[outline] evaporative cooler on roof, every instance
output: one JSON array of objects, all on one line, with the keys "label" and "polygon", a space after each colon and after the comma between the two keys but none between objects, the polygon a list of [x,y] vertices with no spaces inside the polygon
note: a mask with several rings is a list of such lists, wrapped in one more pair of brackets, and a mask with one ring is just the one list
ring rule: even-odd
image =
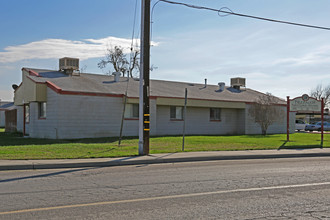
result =
[{"label": "evaporative cooler on roof", "polygon": [[62,71],[66,71],[68,70],[75,71],[79,70],[79,60],[78,58],[74,58],[64,57],[59,60],[59,70]]}]

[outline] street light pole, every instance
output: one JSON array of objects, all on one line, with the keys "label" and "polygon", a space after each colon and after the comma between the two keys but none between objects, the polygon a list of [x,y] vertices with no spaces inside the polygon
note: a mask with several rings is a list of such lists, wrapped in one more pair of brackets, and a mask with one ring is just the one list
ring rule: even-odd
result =
[{"label": "street light pole", "polygon": [[150,103],[149,99],[150,91],[150,86],[149,82],[150,76],[149,72],[150,70],[150,0],[142,0],[141,11],[141,41],[140,46],[141,44],[140,67],[140,89],[139,96],[140,94],[139,109],[139,155],[149,155],[149,145],[150,123]]}]

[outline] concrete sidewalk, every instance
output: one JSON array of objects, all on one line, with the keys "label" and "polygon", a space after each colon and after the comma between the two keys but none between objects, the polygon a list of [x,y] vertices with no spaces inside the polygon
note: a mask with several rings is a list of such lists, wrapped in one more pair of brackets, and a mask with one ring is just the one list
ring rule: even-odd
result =
[{"label": "concrete sidewalk", "polygon": [[80,159],[71,159],[49,160],[0,160],[0,170],[15,170],[38,169],[74,168],[89,167],[105,167],[125,165],[157,164],[162,163],[189,162],[199,161],[230,160],[253,159],[289,158],[308,157],[330,157],[330,148],[320,149],[319,147],[314,149],[298,149],[290,150],[286,149],[280,150],[260,150],[238,151],[219,151],[197,152],[170,153],[164,154],[156,154],[144,156],[113,158]]}]

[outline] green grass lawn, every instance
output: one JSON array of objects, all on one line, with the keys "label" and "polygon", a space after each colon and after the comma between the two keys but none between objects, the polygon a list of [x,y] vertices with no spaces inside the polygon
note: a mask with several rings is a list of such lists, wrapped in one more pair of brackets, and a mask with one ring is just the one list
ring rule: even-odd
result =
[{"label": "green grass lawn", "polygon": [[[138,138],[136,137],[123,139],[120,147],[118,147],[118,138],[100,138],[90,139],[68,140],[56,140],[29,138],[23,138],[21,134],[12,134],[4,133],[4,129],[0,129],[0,159],[57,159],[80,158],[118,157],[127,156],[133,156],[138,154]],[[228,150],[232,151],[241,150],[272,149],[305,148],[320,148],[320,134],[295,133],[290,135],[290,142],[286,143],[286,134],[272,135],[263,136],[259,135],[216,136],[186,136],[185,141],[185,151],[221,151]],[[182,144],[182,137],[176,136],[169,137],[150,137],[150,154],[161,153],[168,153],[181,152]],[[329,134],[324,134],[325,139],[323,147],[330,147]]]}]

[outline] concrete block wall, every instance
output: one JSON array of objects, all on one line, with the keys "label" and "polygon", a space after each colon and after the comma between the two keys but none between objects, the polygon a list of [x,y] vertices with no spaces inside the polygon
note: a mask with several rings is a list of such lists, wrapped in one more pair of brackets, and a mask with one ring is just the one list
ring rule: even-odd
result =
[{"label": "concrete block wall", "polygon": [[[278,119],[278,121],[269,126],[267,130],[267,134],[283,134],[287,132],[286,130],[287,126],[286,117],[286,106],[284,106],[280,108],[282,108],[284,113],[282,117]],[[256,123],[249,113],[249,109],[251,108],[251,105],[247,105],[245,114],[246,118],[245,123],[246,124],[245,129],[245,134],[261,134],[261,129],[260,125]],[[290,123],[289,121],[290,127],[290,133],[294,133],[295,119],[295,113],[291,111],[290,116]]]},{"label": "concrete block wall", "polygon": [[23,132],[23,128],[24,118],[23,114],[24,110],[23,111],[23,106],[17,106],[17,131],[19,132]]},{"label": "concrete block wall", "polygon": [[57,130],[59,138],[85,138],[100,137],[119,136],[120,130],[121,119],[123,100],[121,97],[103,97],[91,96],[69,95],[59,95],[57,109],[58,109],[57,122]]},{"label": "concrete block wall", "polygon": [[[137,119],[135,120],[124,120],[123,131],[123,136],[138,136],[139,134],[139,120]],[[155,99],[151,99],[150,102],[150,135],[157,135],[156,117],[157,113],[156,108],[156,101]]]},{"label": "concrete block wall", "polygon": [[245,109],[237,109],[236,111],[236,115],[237,123],[236,121],[237,128],[236,126],[237,134],[245,134],[245,122],[246,124],[245,116],[246,118],[245,113]]},{"label": "concrete block wall", "polygon": [[5,126],[5,111],[0,111],[0,128],[4,128]]},{"label": "concrete block wall", "polygon": [[[241,119],[244,118],[244,111],[236,109],[221,109],[221,121],[210,121],[210,108],[192,107],[187,107],[186,126],[186,134],[216,135],[220,134],[224,135],[228,134],[237,134],[244,131],[243,129],[244,121],[241,126]],[[183,132],[183,126],[184,122],[179,120],[170,120],[170,106],[157,106],[157,135],[181,135]]]},{"label": "concrete block wall", "polygon": [[59,138],[58,135],[58,112],[59,112],[57,108],[58,104],[59,95],[52,90],[48,88],[47,92],[46,113],[46,118],[39,118],[39,103],[37,102],[31,102],[30,105],[30,130],[29,135],[30,137],[47,138],[55,139]]},{"label": "concrete block wall", "polygon": [[47,91],[47,114],[46,119],[38,119],[38,103],[33,103],[30,105],[31,111],[31,126],[33,123],[33,128],[31,127],[30,137],[61,139],[90,138],[99,137],[119,136],[121,117],[117,117],[122,114],[122,107],[123,105],[121,97],[103,97],[91,96],[69,95],[61,95],[48,88]]},{"label": "concrete block wall", "polygon": [[[121,121],[123,108],[123,99],[120,97],[107,97],[91,96],[69,95],[61,95],[48,88],[47,93],[47,114],[46,119],[40,119],[38,116],[39,107],[37,102],[30,103],[30,123],[31,127],[29,133],[30,137],[40,138],[65,139],[86,138],[119,136],[120,132]],[[139,136],[138,132],[139,120],[124,120],[123,129],[123,136]],[[151,135],[156,135],[156,100],[150,100],[151,122]],[[20,128],[23,130],[23,123]]]},{"label": "concrete block wall", "polygon": [[[38,103],[34,102],[30,103],[30,124],[26,124],[26,133],[29,133],[31,137],[59,139],[63,139],[86,138],[119,136],[120,130],[123,107],[123,97],[117,97],[86,96],[76,95],[61,95],[48,88],[47,91],[47,115],[46,119],[38,119]],[[246,134],[260,134],[261,130],[259,125],[255,123],[248,113],[248,109],[221,109],[221,121],[210,121],[210,108],[204,107],[187,107],[186,130],[186,134],[197,135],[223,135]],[[150,103],[151,120],[150,129],[151,127],[150,135],[182,135],[183,129],[183,120],[170,120],[170,106],[166,106],[162,105],[156,106],[156,100],[151,98]],[[123,136],[138,136],[139,120],[124,120]],[[286,119],[268,127],[268,133],[286,133]],[[23,132],[23,107],[18,107],[18,130]],[[292,114],[290,123],[294,124],[294,114]]]}]

